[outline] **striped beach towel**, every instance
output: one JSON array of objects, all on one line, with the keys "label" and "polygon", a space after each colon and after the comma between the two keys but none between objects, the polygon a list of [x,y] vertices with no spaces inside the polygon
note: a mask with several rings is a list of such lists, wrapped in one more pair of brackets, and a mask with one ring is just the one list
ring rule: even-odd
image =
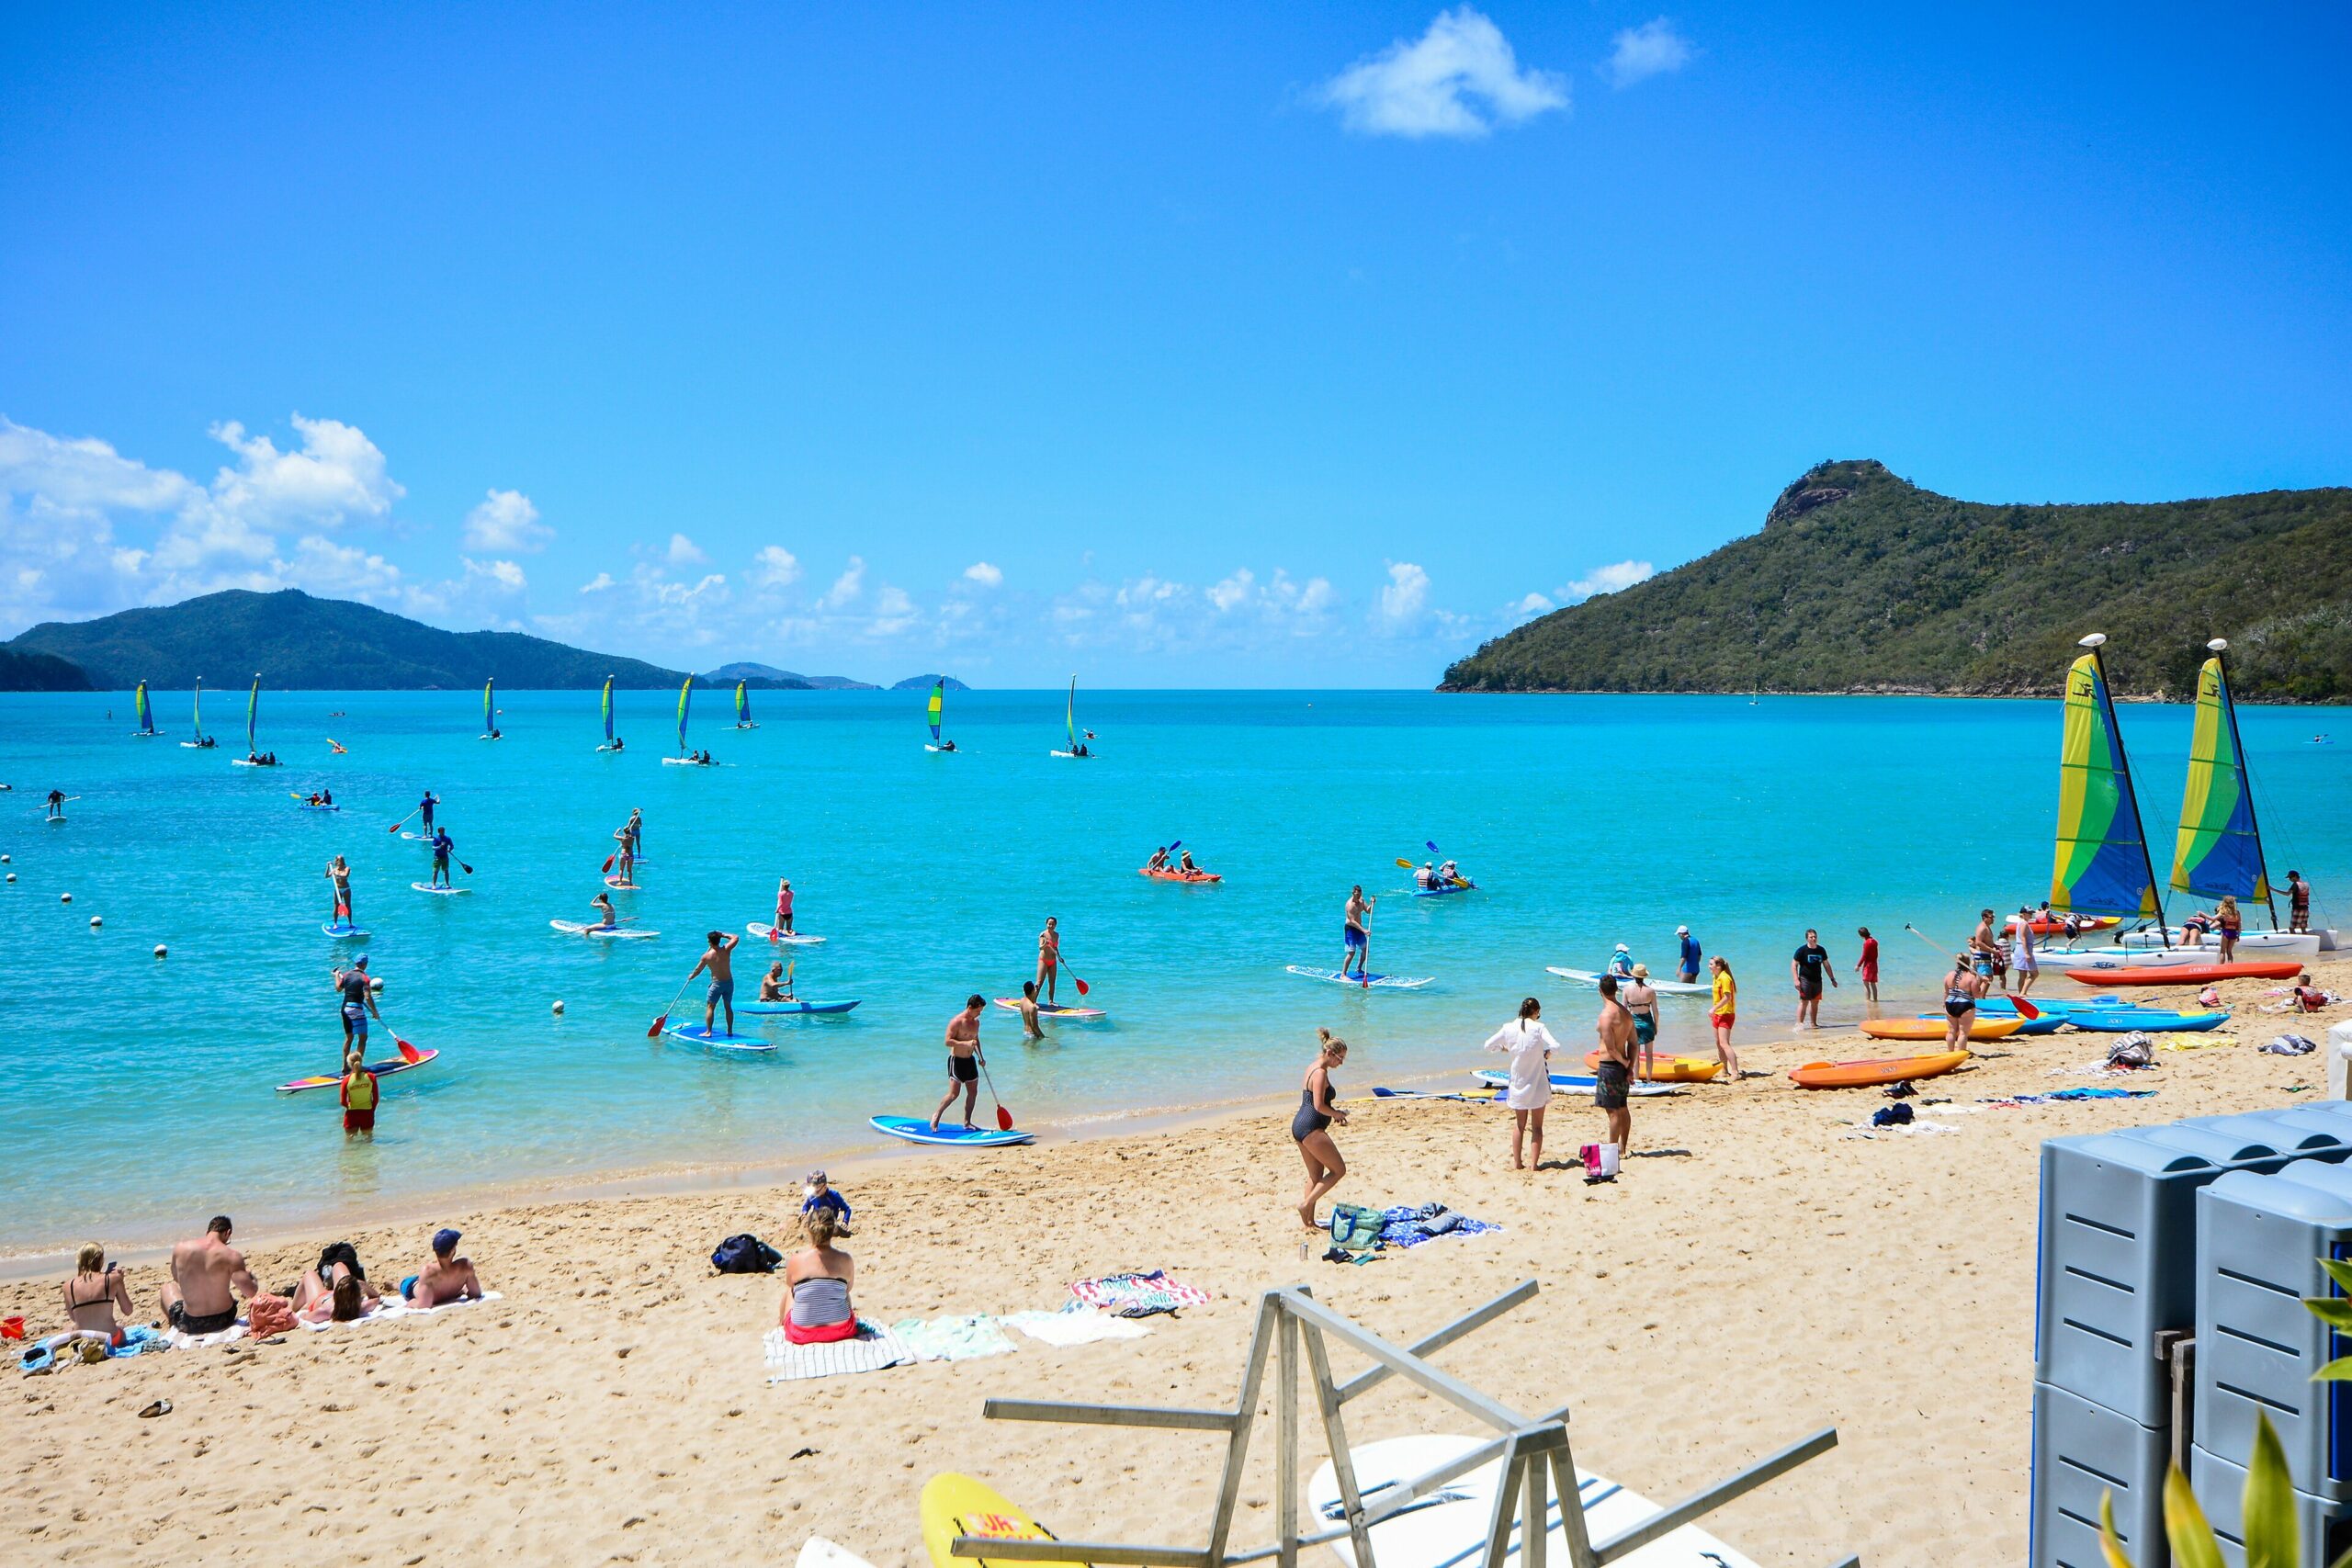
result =
[{"label": "striped beach towel", "polygon": [[858,1334],[851,1340],[797,1346],[787,1341],[781,1326],[769,1329],[763,1338],[763,1351],[771,1383],[871,1371],[916,1360],[915,1353],[888,1328],[860,1318]]},{"label": "striped beach towel", "polygon": [[1121,1317],[1141,1317],[1207,1303],[1212,1298],[1206,1291],[1171,1280],[1160,1269],[1145,1272],[1133,1272],[1076,1281],[1069,1287],[1073,1295],[1086,1304]]}]

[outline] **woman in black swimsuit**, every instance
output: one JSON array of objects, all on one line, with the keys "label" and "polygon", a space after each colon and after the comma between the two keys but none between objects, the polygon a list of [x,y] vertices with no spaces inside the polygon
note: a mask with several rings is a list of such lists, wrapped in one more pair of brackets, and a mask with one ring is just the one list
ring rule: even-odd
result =
[{"label": "woman in black swimsuit", "polygon": [[1969,953],[1956,954],[1954,967],[1944,978],[1945,1004],[1948,1021],[1946,1050],[1967,1052],[1970,1032],[1976,1017],[1978,1000],[1989,987],[1990,982],[1976,971]]},{"label": "woman in black swimsuit", "polygon": [[119,1345],[123,1320],[133,1315],[134,1311],[120,1267],[107,1265],[103,1248],[94,1243],[80,1247],[75,1276],[63,1283],[62,1293],[68,1314],[76,1330],[103,1334]]},{"label": "woman in black swimsuit", "polygon": [[1335,1122],[1345,1125],[1349,1114],[1335,1104],[1330,1071],[1347,1059],[1348,1044],[1326,1029],[1318,1028],[1319,1052],[1305,1078],[1299,1106],[1290,1128],[1306,1168],[1307,1177],[1305,1198],[1298,1210],[1306,1230],[1319,1230],[1315,1214],[1316,1205],[1345,1177],[1346,1165],[1328,1130]]}]

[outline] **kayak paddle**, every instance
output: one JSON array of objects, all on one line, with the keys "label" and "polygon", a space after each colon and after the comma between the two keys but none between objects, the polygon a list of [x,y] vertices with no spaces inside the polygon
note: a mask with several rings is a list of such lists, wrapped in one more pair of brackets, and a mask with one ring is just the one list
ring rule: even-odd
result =
[{"label": "kayak paddle", "polygon": [[998,1097],[986,1066],[985,1060],[980,1060],[979,1065],[983,1077],[987,1081],[991,1099],[995,1102],[997,1121],[1000,1130],[1009,1132],[1014,1128],[1014,1122],[1012,1114]]},{"label": "kayak paddle", "polygon": [[698,966],[696,971],[689,974],[672,1000],[649,1028],[645,1036],[650,1039],[658,1038],[666,1025],[669,1011],[677,1006],[699,971]]}]

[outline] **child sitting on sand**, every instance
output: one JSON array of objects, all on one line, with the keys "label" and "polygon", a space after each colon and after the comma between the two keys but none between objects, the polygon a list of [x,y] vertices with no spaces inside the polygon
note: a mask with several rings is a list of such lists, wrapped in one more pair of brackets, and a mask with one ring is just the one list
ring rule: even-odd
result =
[{"label": "child sitting on sand", "polygon": [[850,1235],[851,1207],[843,1197],[830,1187],[827,1173],[820,1169],[809,1171],[806,1179],[801,1213],[804,1218],[820,1210],[828,1211],[834,1219],[834,1235]]}]

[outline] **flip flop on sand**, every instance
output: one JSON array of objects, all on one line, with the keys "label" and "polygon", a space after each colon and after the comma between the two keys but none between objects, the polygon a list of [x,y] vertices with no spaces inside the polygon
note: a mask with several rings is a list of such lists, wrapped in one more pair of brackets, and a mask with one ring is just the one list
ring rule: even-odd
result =
[{"label": "flip flop on sand", "polygon": [[139,1418],[153,1418],[171,1413],[173,1406],[169,1398],[159,1398],[138,1412]]}]

